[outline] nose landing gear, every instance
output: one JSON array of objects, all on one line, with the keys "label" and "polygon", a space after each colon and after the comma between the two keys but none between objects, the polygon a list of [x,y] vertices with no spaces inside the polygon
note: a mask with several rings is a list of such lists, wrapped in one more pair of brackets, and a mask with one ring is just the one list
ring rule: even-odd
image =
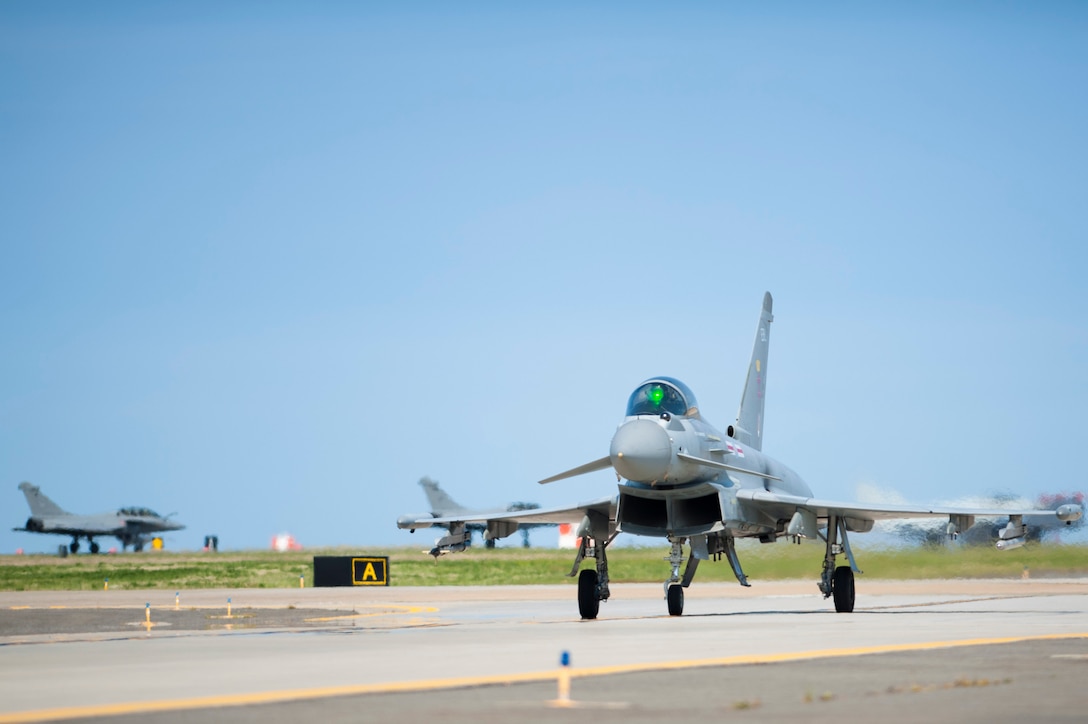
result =
[{"label": "nose landing gear", "polygon": [[683,552],[683,544],[686,538],[669,536],[669,541],[671,545],[670,555],[665,560],[669,562],[671,569],[671,574],[668,580],[664,583],[665,595],[667,603],[668,613],[673,616],[678,616],[682,615],[684,604],[683,586],[689,584],[699,561],[693,555],[688,565],[690,575],[685,571],[684,583],[681,583],[680,572],[680,567],[684,559]]}]

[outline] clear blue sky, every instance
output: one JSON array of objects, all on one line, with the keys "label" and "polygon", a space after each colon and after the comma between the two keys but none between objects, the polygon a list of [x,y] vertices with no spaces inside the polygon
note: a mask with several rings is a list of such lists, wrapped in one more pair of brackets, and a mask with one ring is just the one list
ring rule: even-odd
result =
[{"label": "clear blue sky", "polygon": [[671,374],[694,388],[707,419],[723,428],[735,415],[763,291],[775,295],[764,450],[799,471],[822,498],[854,499],[863,485],[887,488],[919,503],[986,493],[1085,490],[1083,439],[1088,401],[1088,217],[1085,213],[1088,109],[1088,6],[1077,3],[922,3],[895,10],[867,3],[334,3],[13,2],[0,3],[0,552],[55,549],[65,539],[14,533],[29,512],[16,485],[27,479],[74,513],[141,505],[176,514],[189,528],[166,539],[172,549],[196,548],[213,532],[226,548],[266,547],[273,534],[290,531],[303,545],[429,545],[432,534],[397,531],[395,517],[427,508],[416,480],[430,474],[466,505],[489,506],[522,499],[557,506],[611,493],[616,480],[608,471],[541,487],[534,481],[605,455],[631,389],[650,375]]}]

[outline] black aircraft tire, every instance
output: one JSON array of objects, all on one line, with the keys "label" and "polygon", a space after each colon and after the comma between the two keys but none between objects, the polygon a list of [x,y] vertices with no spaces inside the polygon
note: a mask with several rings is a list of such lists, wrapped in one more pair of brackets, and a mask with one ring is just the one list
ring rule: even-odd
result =
[{"label": "black aircraft tire", "polygon": [[843,613],[849,613],[854,611],[855,596],[854,574],[852,569],[848,566],[838,566],[834,572],[832,582],[832,590],[836,612]]},{"label": "black aircraft tire", "polygon": [[90,551],[93,555],[99,553],[100,549],[98,542],[90,542]]},{"label": "black aircraft tire", "polygon": [[69,549],[72,554],[76,554],[79,550],[80,546],[77,541],[73,541],[69,546]]},{"label": "black aircraft tire", "polygon": [[667,595],[668,613],[673,616],[678,616],[682,615],[684,604],[684,596],[683,587],[678,584],[668,586]]},{"label": "black aircraft tire", "polygon": [[578,586],[578,605],[581,618],[589,620],[596,619],[599,611],[600,601],[598,587],[598,575],[596,570],[590,569],[584,569],[579,573]]}]

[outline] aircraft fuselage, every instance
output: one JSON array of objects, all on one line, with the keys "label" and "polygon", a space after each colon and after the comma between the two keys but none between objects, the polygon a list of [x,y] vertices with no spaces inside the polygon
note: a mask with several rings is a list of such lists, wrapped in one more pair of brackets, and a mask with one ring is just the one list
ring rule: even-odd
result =
[{"label": "aircraft fuselage", "polygon": [[620,484],[616,528],[622,532],[652,536],[688,536],[727,531],[734,536],[774,535],[782,529],[782,520],[766,513],[766,509],[752,510],[735,496],[738,489],[755,488],[811,498],[812,492],[799,475],[773,458],[720,432],[697,415],[679,416],[667,413],[627,416],[614,435],[610,448],[610,460],[617,473],[629,482]]}]

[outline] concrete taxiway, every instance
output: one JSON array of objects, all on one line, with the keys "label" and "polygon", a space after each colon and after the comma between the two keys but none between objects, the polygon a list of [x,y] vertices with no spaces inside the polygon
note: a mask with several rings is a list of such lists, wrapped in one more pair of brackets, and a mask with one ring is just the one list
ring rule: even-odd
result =
[{"label": "concrete taxiway", "polygon": [[[1082,683],[1088,673],[1088,580],[886,582],[859,580],[856,612],[838,615],[810,581],[757,583],[750,590],[727,584],[693,585],[682,617],[668,617],[660,585],[619,584],[595,621],[579,621],[573,587],[386,588],[220,591],[131,591],[0,593],[0,722],[136,715],[142,720],[177,721],[214,710],[215,720],[292,721],[302,718],[369,720],[440,718],[444,721],[567,721],[590,714],[597,721],[657,720],[664,716],[691,718],[749,712],[768,717],[840,718],[862,711],[901,722],[947,706],[969,708],[940,718],[995,719],[1017,711],[1047,720],[1082,718],[1088,710],[1088,693]],[[556,708],[558,662],[562,651],[570,652],[573,706]]]}]

